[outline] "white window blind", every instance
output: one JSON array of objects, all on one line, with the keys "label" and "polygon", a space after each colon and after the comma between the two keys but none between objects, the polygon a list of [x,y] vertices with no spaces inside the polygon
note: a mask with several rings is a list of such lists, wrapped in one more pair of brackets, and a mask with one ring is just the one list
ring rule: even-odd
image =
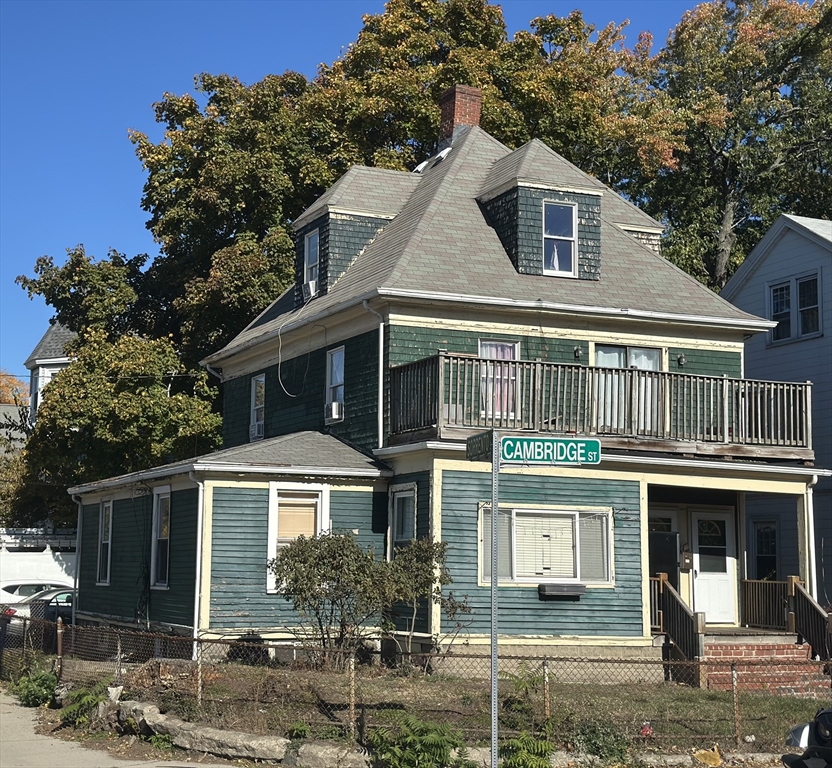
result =
[{"label": "white window blind", "polygon": [[278,546],[286,546],[301,535],[308,537],[315,536],[319,497],[317,493],[287,493],[279,492],[278,497]]}]

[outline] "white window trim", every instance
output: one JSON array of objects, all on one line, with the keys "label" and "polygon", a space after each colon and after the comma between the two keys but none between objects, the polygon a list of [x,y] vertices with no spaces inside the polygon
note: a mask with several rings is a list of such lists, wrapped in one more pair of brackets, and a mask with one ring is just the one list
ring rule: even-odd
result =
[{"label": "white window trim", "polygon": [[[113,510],[113,500],[108,498],[100,500],[99,509],[99,524],[98,528],[96,586],[109,586],[111,578],[112,544]],[[107,548],[107,576],[106,580],[99,580],[101,572],[101,550],[104,543],[102,536],[105,509],[109,517]]]},{"label": "white window trim", "polygon": [[565,240],[568,238],[557,238],[545,235],[545,209],[547,204],[559,205],[573,208],[573,231],[574,235],[571,239],[573,244],[572,270],[570,272],[564,271],[547,270],[543,266],[543,274],[547,276],[569,277],[578,278],[578,220],[577,211],[578,207],[577,203],[560,200],[543,199],[542,203],[541,212],[541,249],[540,256],[542,265],[545,265],[545,243],[546,239]]},{"label": "white window trim", "polygon": [[[151,589],[163,591],[169,589],[171,549],[170,529],[172,525],[172,501],[170,485],[154,487],[153,492],[153,501],[151,535],[151,562],[150,585]],[[168,557],[166,578],[164,582],[156,582],[156,566],[158,542],[157,530],[159,519],[159,506],[161,498],[167,498],[169,502],[169,511]]]},{"label": "white window trim", "polygon": [[[774,340],[774,328],[766,334],[766,345],[770,347],[784,345],[823,336],[823,317],[824,313],[823,302],[822,269],[811,270],[788,277],[767,282],[765,287],[766,293],[765,299],[766,315],[767,319],[773,319],[773,309],[772,292],[774,288],[785,285],[789,285],[790,295],[790,334],[787,338]],[[817,281],[818,303],[818,331],[806,334],[800,334],[800,314],[798,285],[801,281],[815,277]]]},{"label": "white window trim", "polygon": [[[265,432],[265,372],[251,377],[250,384],[250,417],[249,442],[263,439]],[[256,418],[256,388],[258,382],[262,382],[264,391],[263,418],[259,422]],[[255,430],[256,425],[261,425],[261,429]],[[258,430],[262,434],[256,434]],[[253,430],[255,434],[252,434]]]},{"label": "white window trim", "polygon": [[[319,280],[320,250],[320,229],[315,229],[306,234],[304,238],[304,261],[303,282],[307,283],[313,280]],[[310,241],[313,237],[317,237],[317,250],[314,263],[310,263],[309,258],[310,249],[309,245]],[[315,276],[310,278],[309,272],[314,266]]]},{"label": "white window trim", "polygon": [[[560,515],[574,515],[576,527],[580,514],[603,514],[607,516],[608,567],[609,581],[586,581],[580,579],[580,549],[576,560],[576,571],[579,577],[573,578],[513,577],[509,579],[502,578],[498,582],[498,587],[535,587],[539,584],[581,584],[589,588],[611,588],[615,586],[614,515],[612,507],[604,507],[529,505],[507,505],[500,504],[498,508],[504,512],[512,512],[512,534],[516,513],[538,513]],[[478,506],[478,514],[477,518],[478,530],[477,546],[478,550],[478,586],[490,586],[490,580],[483,579],[483,546],[484,536],[483,523],[485,511],[491,509],[490,502],[481,502]],[[511,539],[512,551],[512,565],[516,568],[516,543],[513,534]]]},{"label": "white window trim", "polygon": [[[400,484],[390,486],[388,493],[388,530],[389,532],[387,550],[387,556],[388,560],[392,560],[396,542],[395,533],[395,503],[397,495],[404,495],[409,494],[413,496],[414,511],[413,526],[411,541],[416,539],[418,509],[417,504],[418,498],[417,483],[412,483]],[[398,539],[403,542],[406,539]]]},{"label": "white window trim", "polygon": [[278,551],[277,543],[279,532],[278,520],[279,516],[279,509],[278,494],[283,491],[301,493],[317,493],[319,498],[317,534],[330,530],[330,486],[322,484],[309,484],[278,481],[270,481],[269,486],[268,520],[267,558],[266,567],[266,592],[270,594],[277,594],[277,588],[274,577],[268,567],[268,562],[276,558]]},{"label": "white window trim", "polygon": [[[344,400],[339,402],[344,402],[346,395],[345,381],[346,377],[346,361],[345,348],[343,345],[327,351],[326,380],[326,403],[330,405],[333,401],[333,389],[337,386],[342,386],[344,389]],[[343,374],[344,380],[338,385],[333,385],[331,380],[332,372],[332,356],[340,351],[342,353],[343,359]]]}]

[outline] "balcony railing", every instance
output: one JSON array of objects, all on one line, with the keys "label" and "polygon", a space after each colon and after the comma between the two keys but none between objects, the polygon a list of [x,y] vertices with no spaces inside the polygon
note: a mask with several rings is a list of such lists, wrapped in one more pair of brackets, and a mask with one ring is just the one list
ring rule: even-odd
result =
[{"label": "balcony railing", "polygon": [[742,623],[748,627],[787,631],[793,631],[794,617],[790,610],[790,603],[788,582],[784,581],[762,580],[741,580],[740,597],[741,601],[740,614]]},{"label": "balcony railing", "polygon": [[[696,444],[699,450],[712,453],[737,453],[736,446],[768,448],[772,457],[811,458],[811,384],[761,381],[630,369],[617,369],[527,361],[497,360],[442,353],[435,356],[391,369],[391,426],[394,436],[434,429],[440,437],[461,429],[494,428],[511,431],[528,430],[546,433],[596,435],[630,441]],[[765,455],[766,451],[755,451],[755,455]]]}]

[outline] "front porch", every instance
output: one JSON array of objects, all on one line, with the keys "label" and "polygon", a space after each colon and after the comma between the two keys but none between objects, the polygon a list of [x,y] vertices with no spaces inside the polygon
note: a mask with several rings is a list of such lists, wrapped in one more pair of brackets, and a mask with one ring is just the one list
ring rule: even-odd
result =
[{"label": "front porch", "polygon": [[429,439],[463,440],[475,430],[530,431],[547,434],[599,436],[603,448],[742,458],[811,461],[814,457],[811,439],[811,384],[762,381],[649,370],[608,368],[521,360],[498,360],[441,352],[437,355],[390,369],[390,391],[391,445]]}]

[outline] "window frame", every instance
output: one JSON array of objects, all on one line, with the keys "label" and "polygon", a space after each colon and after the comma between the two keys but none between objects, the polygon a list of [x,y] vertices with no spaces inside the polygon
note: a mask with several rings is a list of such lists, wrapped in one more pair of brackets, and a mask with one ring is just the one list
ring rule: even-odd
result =
[{"label": "window frame", "polygon": [[[320,253],[320,230],[317,228],[307,233],[304,237],[304,261],[303,282],[307,283],[314,281],[317,283],[319,275]],[[314,238],[315,242],[315,258],[314,262],[310,262],[310,241]]]},{"label": "window frame", "polygon": [[[789,292],[789,310],[788,335],[781,338],[775,338],[775,333],[779,327],[772,328],[767,335],[766,346],[777,346],[818,337],[823,335],[823,304],[822,269],[815,269],[785,278],[773,280],[766,283],[766,317],[774,321],[774,290],[786,287]],[[803,307],[800,303],[800,284],[814,280],[816,284],[817,301],[814,305]],[[802,312],[814,308],[817,312],[817,330],[802,334]]]},{"label": "window frame", "polygon": [[[341,346],[331,349],[327,351],[326,380],[326,403],[328,405],[334,402],[339,402],[343,405],[345,401],[345,348],[342,344]],[[332,378],[333,368],[332,361],[334,356],[340,352],[342,359],[341,369],[342,377],[340,383],[333,384]],[[340,387],[342,391],[341,399],[337,401],[334,397],[332,392]]]},{"label": "window frame", "polygon": [[[153,488],[153,501],[151,539],[151,558],[150,585],[152,589],[167,590],[170,586],[171,531],[172,519],[172,498],[170,485]],[[166,538],[167,544],[166,570],[164,580],[159,580],[157,572],[159,544],[160,539],[159,535],[160,509],[162,500],[167,500],[168,534]]]},{"label": "window frame", "polygon": [[[251,377],[250,382],[250,409],[249,440],[250,442],[264,439],[265,433],[266,380],[265,373],[261,373]],[[263,400],[263,405],[256,405],[257,384],[262,382]],[[262,410],[262,418],[258,420],[256,417],[258,410]],[[256,428],[260,426],[259,430]]]},{"label": "window frame", "polygon": [[265,566],[266,576],[266,592],[270,594],[277,594],[277,587],[274,578],[268,567],[268,562],[275,559],[280,548],[278,543],[279,531],[279,502],[281,493],[292,494],[318,494],[317,505],[316,536],[330,529],[330,486],[325,484],[297,483],[281,481],[270,481],[269,486],[267,557]]},{"label": "window frame", "polygon": [[[392,560],[397,546],[399,542],[409,543],[417,539],[418,496],[417,483],[407,483],[389,486],[388,495],[388,529],[389,533],[387,551],[388,560]],[[413,528],[411,536],[397,537],[397,517],[396,502],[398,498],[404,498],[410,496],[413,500]]]},{"label": "window frame", "polygon": [[[542,274],[547,276],[578,278],[578,203],[560,200],[543,199],[542,203],[541,218],[541,258]],[[572,238],[566,238],[546,234],[546,205],[555,205],[572,209],[572,222],[573,234]],[[545,262],[546,240],[568,241],[572,243],[572,267],[571,271],[546,269]]]},{"label": "window frame", "polygon": [[[610,588],[615,586],[614,520],[614,513],[612,507],[593,507],[575,506],[565,507],[510,505],[498,505],[499,513],[510,513],[509,540],[511,544],[511,574],[507,577],[498,577],[498,587],[532,587],[541,584],[552,584],[585,585],[591,588]],[[523,515],[539,514],[543,516],[571,517],[575,555],[575,577],[569,577],[517,576],[516,513]],[[608,577],[605,581],[582,579],[580,572],[581,565],[580,550],[580,519],[582,515],[602,515],[606,517],[607,560],[606,567]],[[485,539],[485,514],[490,512],[492,505],[488,502],[480,502],[478,512],[478,586],[490,586],[491,580],[485,574],[486,555],[484,551]],[[490,562],[490,548],[487,554]]]},{"label": "window frame", "polygon": [[[109,586],[111,577],[112,543],[113,507],[113,500],[109,498],[107,499],[102,499],[99,504],[99,516],[97,556],[96,586]],[[106,577],[102,580],[102,555],[105,544],[107,548],[106,561]],[[105,542],[103,535],[105,528],[104,524],[105,514],[108,516],[107,535],[107,539]]]},{"label": "window frame", "polygon": [[774,555],[775,563],[775,574],[773,580],[777,580],[781,571],[781,552],[780,527],[778,517],[765,516],[767,517],[754,517],[750,519],[751,527],[750,536],[749,559],[753,565],[754,580],[763,580],[759,572],[759,565],[758,558],[760,555],[758,548],[758,531],[761,526],[772,526],[774,530],[774,541],[775,551]]}]

